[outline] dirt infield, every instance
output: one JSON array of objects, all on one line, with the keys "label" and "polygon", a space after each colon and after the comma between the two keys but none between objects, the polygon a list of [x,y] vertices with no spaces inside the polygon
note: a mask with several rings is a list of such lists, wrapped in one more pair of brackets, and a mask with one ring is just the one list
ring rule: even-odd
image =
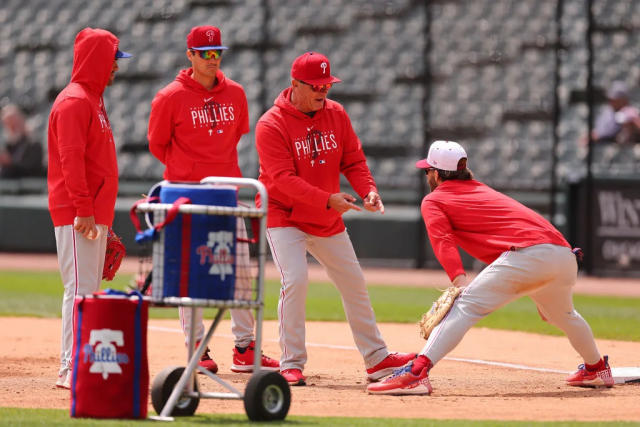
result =
[{"label": "dirt infield", "polygon": [[[359,353],[355,350],[348,325],[337,322],[308,322],[307,334],[309,360],[305,372],[308,377],[308,387],[292,387],[292,403],[290,414],[298,415],[408,418],[524,420],[640,420],[640,408],[637,404],[640,393],[640,385],[627,385],[601,390],[571,388],[562,384],[565,374],[556,372],[572,369],[580,362],[565,338],[473,328],[457,348],[430,372],[435,392],[430,396],[370,396],[365,393],[364,367]],[[69,392],[54,388],[58,356],[60,323],[58,319],[4,318],[1,335],[3,344],[0,350],[0,400],[2,406],[37,408],[69,408]],[[165,320],[151,320],[148,343],[151,376],[170,365],[184,365],[185,352],[177,321]],[[230,373],[232,341],[229,322],[222,322],[212,341],[213,356],[220,366],[220,376],[242,390],[248,378],[246,374]],[[422,345],[414,325],[398,324],[381,324],[380,328],[391,350],[418,350]],[[600,340],[598,345],[611,356],[612,363],[622,366],[637,365],[640,343],[634,343]],[[241,401],[202,400],[196,413],[245,413]],[[275,356],[279,354],[276,322],[264,322],[264,349],[267,354]],[[526,365],[552,371],[544,372],[456,361],[451,358],[464,358]],[[223,391],[217,384],[207,378],[200,383],[205,391]]]},{"label": "dirt infield", "polygon": [[[430,372],[434,393],[430,396],[368,396],[365,391],[366,383],[362,359],[356,349],[347,324],[338,322],[307,322],[307,338],[309,358],[305,371],[309,386],[292,388],[291,415],[413,418],[521,420],[575,420],[588,421],[625,420],[640,421],[640,385],[628,385],[596,390],[571,388],[563,384],[565,373],[581,362],[565,338],[479,328],[472,329],[457,348]],[[0,338],[0,406],[36,408],[69,408],[69,392],[54,388],[58,362],[60,319],[3,318]],[[168,365],[185,365],[185,349],[177,320],[154,320],[150,321],[148,345],[152,377]],[[448,282],[443,272],[432,271],[365,269],[369,283],[402,284],[418,286],[444,286]],[[220,376],[242,390],[248,379],[248,375],[230,373],[232,344],[229,322],[224,321],[214,335],[211,345],[213,356],[220,366]],[[418,336],[416,325],[398,324],[379,324],[381,331],[391,351],[418,351],[425,344]],[[639,295],[640,287],[637,281],[580,278],[577,291],[584,293],[623,295]],[[612,366],[639,366],[640,343],[598,340],[599,349],[610,356]],[[57,269],[55,257],[40,255],[32,256],[0,254],[0,269]],[[202,400],[196,413],[244,413],[242,401]],[[264,351],[273,357],[279,357],[276,321],[264,322]],[[201,382],[204,391],[223,391],[217,384],[207,378]],[[309,274],[313,280],[327,280],[323,272],[314,266]],[[124,271],[135,271],[135,264],[131,262],[122,267]],[[275,270],[268,265],[266,277],[277,277]]]}]

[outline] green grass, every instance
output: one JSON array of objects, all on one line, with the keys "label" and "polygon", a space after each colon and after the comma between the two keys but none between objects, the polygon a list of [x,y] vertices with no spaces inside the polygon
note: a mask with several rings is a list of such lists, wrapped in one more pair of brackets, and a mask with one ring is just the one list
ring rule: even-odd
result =
[{"label": "green grass", "polygon": [[[300,427],[305,426],[319,427],[324,426],[379,426],[392,427],[407,426],[434,427],[438,426],[449,427],[459,427],[470,426],[477,427],[504,426],[508,427],[533,426],[546,426],[561,427],[584,426],[594,427],[603,426],[636,426],[640,423],[626,422],[595,422],[591,423],[569,422],[510,422],[490,420],[475,421],[469,420],[445,420],[411,419],[327,417],[289,416],[282,422],[272,422],[265,424],[271,427],[280,426]],[[36,425],[51,426],[84,426],[97,425],[101,427],[125,426],[158,425],[157,421],[146,420],[142,421],[124,420],[70,419],[68,410],[0,408],[0,426],[32,426]],[[245,415],[226,414],[222,415],[212,414],[200,414],[190,417],[177,418],[170,425],[175,427],[205,425],[223,425],[227,427],[253,425]]]},{"label": "green grass", "polygon": [[[19,316],[60,317],[62,286],[57,272],[21,272],[1,271],[0,276],[0,316]],[[640,341],[640,298],[630,298],[576,295],[574,299],[576,308],[590,324],[597,338],[631,341]],[[378,322],[415,323],[440,293],[437,289],[393,286],[369,286],[369,292]],[[534,303],[528,298],[521,298],[496,311],[481,321],[479,326],[497,329],[515,330],[554,335],[563,335],[558,329],[540,320]],[[331,283],[310,283],[307,301],[307,320],[345,321],[340,295]],[[265,289],[265,320],[277,319],[277,306],[280,284],[276,281],[267,281]],[[177,310],[169,308],[151,308],[151,318],[177,318]],[[126,275],[118,275],[114,281],[103,283],[103,288],[125,289],[131,277]],[[204,315],[211,316],[215,310],[207,308]]]}]

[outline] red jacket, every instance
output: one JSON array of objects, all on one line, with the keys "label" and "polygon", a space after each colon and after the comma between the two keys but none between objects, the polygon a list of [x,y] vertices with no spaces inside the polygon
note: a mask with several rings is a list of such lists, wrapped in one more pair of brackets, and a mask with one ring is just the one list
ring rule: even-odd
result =
[{"label": "red jacket", "polygon": [[71,225],[76,216],[83,217],[94,216],[96,224],[112,225],[118,188],[118,170],[115,145],[109,121],[104,106],[102,95],[110,77],[119,40],[107,30],[85,28],[76,36],[71,81],[56,98],[49,117],[48,136],[48,174],[49,208],[54,226]]},{"label": "red jacket", "polygon": [[175,80],[158,92],[152,102],[148,133],[149,148],[152,154],[166,166],[164,178],[168,180],[183,181],[198,181],[207,176],[219,176],[242,177],[238,164],[237,145],[242,135],[249,132],[249,121],[246,95],[241,85],[226,77],[220,70],[217,74],[218,83],[209,91],[190,76],[194,71],[190,68],[180,71]]},{"label": "red jacket", "polygon": [[296,227],[307,233],[318,236],[330,236],[343,231],[345,227],[340,213],[327,207],[329,196],[340,191],[340,173],[344,174],[356,192],[363,198],[371,191],[377,191],[375,183],[368,168],[361,144],[353,129],[347,113],[339,103],[326,99],[323,108],[310,117],[297,109],[290,102],[291,87],[281,93],[271,108],[261,117],[256,126],[256,145],[260,162],[260,181],[266,186],[269,196],[267,223],[269,227]]},{"label": "red jacket", "polygon": [[458,246],[472,256],[488,264],[513,247],[522,248],[540,244],[553,244],[561,246],[571,247],[560,232],[542,216],[511,198],[475,180],[446,180],[422,200],[421,210],[432,247],[438,260],[452,280],[464,271],[458,251]]}]

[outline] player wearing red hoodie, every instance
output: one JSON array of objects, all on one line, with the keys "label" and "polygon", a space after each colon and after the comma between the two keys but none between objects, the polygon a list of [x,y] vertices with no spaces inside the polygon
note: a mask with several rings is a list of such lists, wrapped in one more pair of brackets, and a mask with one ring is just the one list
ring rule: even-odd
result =
[{"label": "player wearing red hoodie", "polygon": [[360,142],[353,129],[348,115],[340,104],[326,98],[332,85],[341,81],[331,75],[330,62],[323,54],[308,52],[294,60],[291,72],[291,86],[278,95],[274,105],[260,119],[256,127],[256,144],[260,161],[260,180],[268,190],[267,236],[274,261],[281,272],[282,285],[278,307],[282,374],[291,385],[306,385],[302,371],[307,359],[305,344],[305,304],[308,282],[307,251],[322,264],[342,295],[343,305],[357,346],[364,359],[369,379],[375,381],[414,358],[415,354],[389,353],[376,324],[363,275],[341,215],[351,209],[361,211],[352,195],[340,191],[340,173],[344,174],[362,200],[366,210],[384,212],[384,207],[368,167]]},{"label": "player wearing red hoodie", "polygon": [[[192,28],[187,38],[187,57],[191,63],[191,68],[181,70],[174,81],[159,91],[152,102],[148,133],[149,149],[165,166],[164,178],[168,180],[199,182],[203,177],[212,176],[242,177],[238,163],[237,146],[241,136],[249,131],[249,121],[246,95],[241,85],[226,77],[220,69],[222,53],[228,47],[222,46],[220,30],[212,26],[200,26]],[[231,370],[235,372],[252,372],[254,357],[254,319],[250,310],[231,309],[232,331],[235,337]],[[250,264],[248,247],[247,243],[237,242],[237,260],[236,289],[250,289],[250,272],[246,271]],[[181,324],[185,337],[189,338],[192,311],[181,307],[179,311]],[[200,342],[204,335],[202,309],[198,307],[195,311],[195,339]],[[215,373],[218,369],[217,364],[211,359],[207,348],[199,365]],[[278,361],[263,355],[261,361],[261,369],[279,370]],[[237,236],[247,236],[243,219],[238,218]]]},{"label": "player wearing red hoodie", "polygon": [[61,365],[56,385],[61,388],[69,388],[73,338],[73,305],[76,294],[89,294],[99,290],[102,276],[108,229],[112,224],[118,187],[118,170],[114,140],[102,97],[105,87],[111,85],[118,70],[117,59],[131,57],[128,53],[118,51],[118,38],[106,30],[85,28],[76,35],[71,81],[56,98],[49,117],[48,136],[48,176],[49,208],[55,231],[58,259],[63,284]]}]

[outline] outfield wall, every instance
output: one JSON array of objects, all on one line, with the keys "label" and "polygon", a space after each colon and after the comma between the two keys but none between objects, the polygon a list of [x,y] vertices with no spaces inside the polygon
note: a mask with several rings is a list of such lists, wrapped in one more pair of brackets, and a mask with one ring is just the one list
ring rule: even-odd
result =
[{"label": "outfield wall", "polygon": [[[594,194],[589,203],[586,198],[583,185],[576,185],[569,190],[568,201],[560,203],[567,209],[565,226],[560,228],[571,244],[584,248],[587,254],[593,254],[593,274],[597,276],[617,276],[640,277],[639,250],[640,198],[637,181],[625,180],[597,180]],[[349,211],[344,218],[356,252],[362,264],[370,266],[440,268],[427,238],[417,202],[415,206],[405,205],[388,205],[384,216],[378,213]],[[55,253],[55,240],[51,220],[48,212],[46,195],[5,195],[0,196],[0,252]],[[113,228],[122,238],[129,255],[140,254],[140,248],[134,241],[135,231],[129,216],[129,208],[136,202],[134,198],[120,197],[117,202]],[[544,214],[546,199],[544,194],[535,195],[509,194],[528,206]],[[480,270],[484,266],[461,251],[465,269]],[[598,225],[594,230],[586,230],[585,213],[591,211],[595,217]]]},{"label": "outfield wall", "polygon": [[[351,211],[344,216],[355,249],[363,264],[386,266],[411,267],[416,266],[416,257],[425,233],[420,216],[419,207],[387,206],[385,214]],[[52,223],[47,208],[46,196],[42,195],[3,196],[0,201],[0,252],[55,253],[55,240]],[[134,242],[135,230],[129,217],[129,210],[135,199],[119,198],[117,204],[113,229],[121,236],[129,254],[139,254],[139,246]],[[438,266],[429,247],[427,247],[427,266],[434,267]]]}]

